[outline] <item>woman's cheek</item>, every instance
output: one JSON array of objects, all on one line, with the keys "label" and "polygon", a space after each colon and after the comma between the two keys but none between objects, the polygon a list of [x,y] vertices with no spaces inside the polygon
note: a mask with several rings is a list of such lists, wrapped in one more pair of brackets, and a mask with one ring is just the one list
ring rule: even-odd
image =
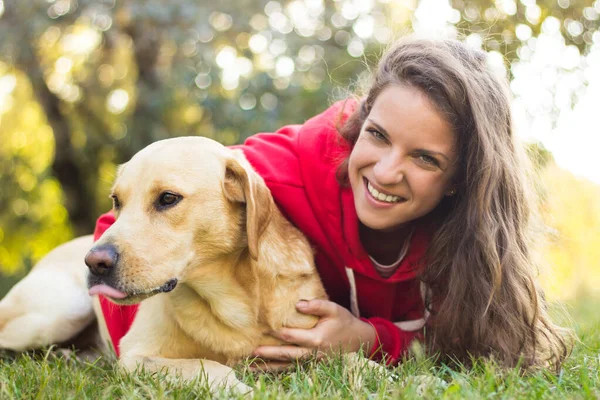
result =
[{"label": "woman's cheek", "polygon": [[348,168],[350,179],[356,179],[358,172],[361,167],[361,160],[363,157],[363,148],[357,144],[353,149],[350,155],[348,163]]}]

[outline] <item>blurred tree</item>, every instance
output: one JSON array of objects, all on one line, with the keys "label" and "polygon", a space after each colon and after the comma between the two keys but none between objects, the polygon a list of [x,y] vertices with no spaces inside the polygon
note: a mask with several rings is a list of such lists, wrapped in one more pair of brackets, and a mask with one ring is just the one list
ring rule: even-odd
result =
[{"label": "blurred tree", "polygon": [[543,204],[542,214],[545,224],[551,229],[547,241],[542,248],[542,254],[545,261],[544,266],[540,271],[540,279],[551,299],[585,298],[589,294],[600,296],[600,269],[597,264],[600,259],[600,212],[600,186],[591,184],[558,167],[551,160],[541,177],[549,194]]},{"label": "blurred tree", "polygon": [[[348,95],[348,88],[354,88],[397,32],[409,30],[416,17],[412,13],[427,0],[380,1],[368,0],[294,0],[290,1],[222,0],[218,4],[204,1],[118,0],[0,0],[0,190],[0,269],[11,270],[25,262],[26,268],[49,248],[73,234],[65,222],[69,220],[75,234],[90,233],[96,216],[110,207],[107,197],[116,163],[122,163],[148,143],[175,135],[204,135],[228,144],[236,143],[255,132],[273,130],[285,124],[300,123],[325,108],[332,99]],[[550,16],[558,22],[566,41],[584,52],[592,45],[600,11],[600,0],[514,1],[452,0],[446,21],[487,49],[500,51],[510,62],[525,53]]]},{"label": "blurred tree", "polygon": [[[593,36],[600,26],[600,4],[593,0],[505,0],[497,1],[475,0],[451,0],[454,9],[460,10],[460,20],[456,26],[468,33],[481,35],[484,47],[488,50],[502,51],[511,60],[517,59],[519,48],[531,38],[537,38],[543,31],[544,23],[558,23],[556,28],[564,37],[567,43],[576,46],[582,54],[594,44]],[[528,43],[533,46],[536,44]]]}]

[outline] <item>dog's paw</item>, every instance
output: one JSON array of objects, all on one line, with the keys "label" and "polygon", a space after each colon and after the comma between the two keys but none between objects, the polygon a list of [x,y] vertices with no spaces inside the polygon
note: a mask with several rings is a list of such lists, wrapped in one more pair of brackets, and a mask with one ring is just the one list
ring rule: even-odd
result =
[{"label": "dog's paw", "polygon": [[208,360],[203,360],[201,368],[200,376],[207,381],[211,389],[214,392],[220,389],[233,392],[237,394],[247,395],[252,393],[252,388],[246,385],[236,378],[235,372],[232,368],[216,362]]},{"label": "dog's paw", "polygon": [[220,383],[220,386],[229,391],[231,391],[237,394],[246,395],[252,395],[253,389],[240,381],[233,375],[229,375],[226,379]]},{"label": "dog's paw", "polygon": [[422,397],[428,394],[434,394],[438,395],[448,388],[448,383],[442,379],[438,377],[431,375],[417,375],[409,377],[404,381],[405,385],[414,385],[416,388],[416,392],[418,396]]},{"label": "dog's paw", "polygon": [[345,353],[342,357],[344,365],[344,372],[352,390],[357,392],[363,389],[363,376],[368,375],[375,375],[380,379],[389,379],[390,371],[384,366],[374,361],[370,360],[362,355],[357,353]]}]

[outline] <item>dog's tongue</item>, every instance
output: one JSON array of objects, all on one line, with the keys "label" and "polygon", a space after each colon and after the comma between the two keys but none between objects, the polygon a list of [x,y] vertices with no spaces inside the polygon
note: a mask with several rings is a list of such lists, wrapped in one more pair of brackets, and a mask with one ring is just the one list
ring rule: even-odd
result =
[{"label": "dog's tongue", "polygon": [[116,299],[122,299],[128,296],[127,294],[109,286],[104,284],[93,285],[89,290],[89,295],[104,295],[104,296]]}]

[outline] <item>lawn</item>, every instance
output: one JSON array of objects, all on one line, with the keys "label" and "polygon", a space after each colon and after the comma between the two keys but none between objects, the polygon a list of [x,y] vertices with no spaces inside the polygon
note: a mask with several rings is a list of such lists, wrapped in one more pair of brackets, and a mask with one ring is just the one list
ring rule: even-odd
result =
[{"label": "lawn", "polygon": [[[414,398],[422,395],[428,398],[508,398],[512,399],[569,398],[600,398],[600,310],[600,300],[579,300],[575,306],[566,308],[571,316],[567,319],[563,312],[558,312],[563,323],[574,328],[579,338],[572,355],[558,375],[544,372],[523,376],[516,370],[503,372],[491,362],[479,363],[470,369],[454,369],[434,364],[428,359],[416,356],[396,368],[373,370],[359,365],[354,375],[350,373],[340,358],[321,363],[309,362],[293,372],[278,374],[252,374],[244,366],[238,367],[238,377],[254,389],[253,397],[259,399],[312,398]],[[110,360],[101,359],[91,363],[57,355],[50,350],[33,355],[0,355],[0,399],[54,398],[58,399],[169,398],[182,399],[214,397],[219,398],[236,398],[231,393],[223,392],[211,394],[201,380],[188,385],[179,385],[165,380],[163,376],[149,374],[142,371],[133,375],[121,375]],[[358,375],[362,383],[355,380]]]}]

